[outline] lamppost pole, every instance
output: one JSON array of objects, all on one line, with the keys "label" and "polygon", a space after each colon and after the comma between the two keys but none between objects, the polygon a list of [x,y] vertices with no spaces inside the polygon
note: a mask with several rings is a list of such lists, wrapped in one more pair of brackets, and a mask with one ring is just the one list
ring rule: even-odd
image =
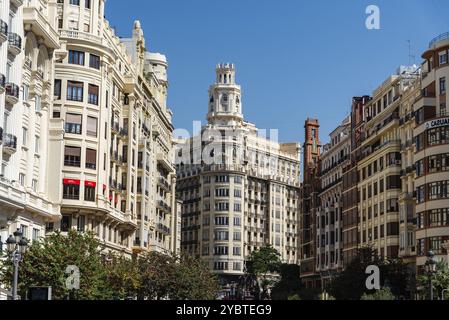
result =
[{"label": "lamppost pole", "polygon": [[12,285],[12,300],[18,300],[18,277],[19,265],[23,258],[23,256],[26,251],[28,244],[27,240],[23,236],[23,234],[18,228],[17,231],[7,239],[6,243],[8,252],[10,253],[13,264],[14,270]]},{"label": "lamppost pole", "polygon": [[433,251],[429,251],[427,257],[426,266],[429,277],[430,295],[430,300],[433,301],[434,299],[433,280],[433,274],[434,274],[436,270],[436,266],[435,255]]}]

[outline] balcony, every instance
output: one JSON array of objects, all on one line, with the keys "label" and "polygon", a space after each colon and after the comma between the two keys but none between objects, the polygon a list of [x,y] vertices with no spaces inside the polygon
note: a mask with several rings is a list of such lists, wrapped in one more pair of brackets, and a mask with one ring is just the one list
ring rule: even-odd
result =
[{"label": "balcony", "polygon": [[171,231],[170,228],[169,228],[163,224],[162,223],[158,223],[156,226],[157,230],[167,235],[170,235]]},{"label": "balcony", "polygon": [[128,136],[128,128],[120,128],[119,131],[120,136],[122,136],[124,138]]},{"label": "balcony", "polygon": [[157,206],[162,210],[166,211],[167,213],[171,213],[171,207],[164,202],[166,201],[160,200],[158,201],[157,202]]},{"label": "balcony", "polygon": [[17,137],[11,134],[3,134],[3,152],[11,155],[14,154],[17,150]]},{"label": "balcony", "polygon": [[5,92],[6,82],[6,77],[2,74],[0,72],[0,94],[3,94]]},{"label": "balcony", "polygon": [[46,2],[37,0],[28,0],[26,4],[23,9],[23,24],[31,26],[31,31],[35,34],[43,39],[44,43],[48,48],[53,49],[60,49],[59,40],[59,36],[57,32],[48,22],[48,6]]},{"label": "balcony", "polygon": [[0,20],[0,43],[2,43],[8,40],[8,26],[6,22],[2,20]]},{"label": "balcony", "polygon": [[23,5],[23,0],[10,0],[11,5],[16,6],[14,7],[18,8]]},{"label": "balcony", "polygon": [[160,177],[158,181],[158,185],[164,189],[169,192],[171,191],[170,185],[166,179],[162,177]]},{"label": "balcony", "polygon": [[5,86],[6,93],[6,97],[5,98],[7,103],[11,104],[12,105],[16,104],[19,100],[19,95],[20,89],[18,85],[11,83],[7,83]]},{"label": "balcony", "polygon": [[19,35],[15,33],[9,32],[8,35],[8,52],[12,54],[14,56],[18,56],[16,55],[20,54],[22,47],[22,39]]},{"label": "balcony", "polygon": [[77,31],[78,30],[60,30],[59,34],[61,39],[68,39],[77,40],[81,42],[88,42],[87,44],[93,44],[101,46],[103,45],[103,38],[94,35],[89,33]]},{"label": "balcony", "polygon": [[113,132],[114,133],[118,134],[120,130],[120,127],[118,122],[114,122],[112,119],[111,124],[111,129]]}]

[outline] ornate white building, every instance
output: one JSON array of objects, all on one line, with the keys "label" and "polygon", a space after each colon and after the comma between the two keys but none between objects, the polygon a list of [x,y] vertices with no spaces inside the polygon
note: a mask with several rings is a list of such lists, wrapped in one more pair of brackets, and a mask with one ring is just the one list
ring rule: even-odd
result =
[{"label": "ornate white building", "polygon": [[274,132],[270,132],[271,139],[267,139],[254,125],[245,121],[243,115],[241,89],[236,83],[234,64],[221,64],[216,67],[216,80],[209,90],[208,124],[203,127],[200,135],[187,139],[178,146],[177,160],[178,174],[177,190],[178,198],[183,201],[182,214],[182,251],[191,255],[200,256],[221,279],[225,283],[237,282],[240,275],[244,275],[245,261],[251,252],[269,244],[278,250],[284,262],[298,263],[299,220],[300,147],[298,143],[281,144],[273,139]]},{"label": "ornate white building", "polygon": [[105,0],[68,1],[44,0],[12,0],[0,2],[0,242],[4,243],[9,235],[19,228],[28,240],[36,240],[50,232],[76,230],[82,232],[93,231],[108,249],[128,255],[150,250],[178,252],[180,247],[180,217],[176,216],[180,208],[175,196],[176,175],[174,165],[172,111],[166,106],[168,86],[167,73],[168,63],[164,55],[147,51],[140,23],[135,21],[132,38],[120,40],[104,17]]}]

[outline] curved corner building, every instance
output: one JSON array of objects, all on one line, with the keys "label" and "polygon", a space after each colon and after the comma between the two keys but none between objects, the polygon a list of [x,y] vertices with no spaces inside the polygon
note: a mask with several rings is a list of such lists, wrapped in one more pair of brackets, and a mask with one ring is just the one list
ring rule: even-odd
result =
[{"label": "curved corner building", "polygon": [[449,240],[449,117],[447,106],[448,102],[447,85],[449,78],[449,63],[448,59],[449,41],[449,33],[438,37],[430,43],[429,49],[423,55],[424,62],[423,67],[422,92],[414,107],[414,111],[416,115],[416,127],[414,131],[415,141],[415,153],[416,179],[415,183],[417,200],[416,210],[417,218],[417,262],[418,270],[422,270],[425,264],[427,252],[432,249],[439,258],[447,259],[447,244]]},{"label": "curved corner building", "polygon": [[175,186],[175,171],[172,159],[172,112],[166,107],[167,89],[167,62],[165,56],[147,52],[140,22],[135,21],[132,38],[120,40],[104,16],[105,0],[74,1],[58,1],[57,12],[62,54],[58,56],[55,67],[54,104],[50,126],[50,152],[52,159],[49,184],[61,200],[62,219],[59,226],[53,226],[64,232],[73,229],[83,232],[91,229],[104,243],[107,248],[127,255],[145,250],[174,251],[176,223],[174,190]]}]

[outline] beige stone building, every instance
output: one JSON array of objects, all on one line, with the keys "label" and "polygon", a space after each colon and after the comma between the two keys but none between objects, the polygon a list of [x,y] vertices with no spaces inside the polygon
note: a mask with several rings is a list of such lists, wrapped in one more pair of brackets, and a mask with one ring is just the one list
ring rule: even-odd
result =
[{"label": "beige stone building", "polygon": [[448,96],[446,87],[449,76],[449,34],[446,33],[432,40],[427,51],[423,55],[424,62],[422,68],[422,76],[421,93],[413,106],[416,122],[414,129],[414,158],[416,173],[415,185],[417,202],[416,206],[417,224],[416,238],[417,244],[417,261],[418,271],[422,272],[425,264],[428,251],[432,250],[436,255],[438,259],[447,259],[447,249],[443,245],[449,241],[449,125],[449,119],[447,110]]},{"label": "beige stone building", "polygon": [[281,144],[273,139],[267,139],[256,126],[245,121],[243,115],[241,89],[235,79],[235,66],[231,64],[221,64],[216,67],[216,80],[209,90],[209,101],[208,124],[202,127],[201,135],[186,139],[179,147],[177,155],[178,176],[177,189],[178,198],[183,201],[182,212],[182,251],[202,258],[224,283],[237,282],[244,273],[245,261],[252,252],[268,244],[273,246],[280,254],[283,261],[287,263],[298,263],[299,255],[299,220],[300,152],[299,143]]},{"label": "beige stone building", "polygon": [[359,244],[363,246],[370,245],[377,250],[380,257],[389,258],[397,258],[399,254],[399,196],[402,190],[401,173],[402,164],[400,126],[400,106],[403,93],[420,76],[416,66],[410,67],[400,67],[396,75],[391,76],[378,88],[374,91],[372,99],[365,107],[365,120],[364,137],[358,161],[359,183],[358,187],[360,200],[359,207]]},{"label": "beige stone building", "polygon": [[343,205],[342,200],[342,186],[343,168],[350,161],[351,145],[350,133],[351,127],[351,118],[347,117],[330,135],[330,142],[323,146],[323,151],[321,155],[320,170],[321,187],[319,212],[316,218],[316,242],[317,249],[316,260],[316,271],[320,274],[323,288],[326,281],[332,280],[343,267],[343,241],[342,237],[343,233],[342,212]]},{"label": "beige stone building", "polygon": [[51,154],[61,155],[53,163],[56,174],[51,176],[55,201],[61,198],[61,224],[49,227],[66,231],[76,229],[80,231],[93,230],[109,249],[129,254],[143,250],[174,251],[176,237],[171,234],[175,227],[176,203],[174,195],[175,181],[173,161],[172,124],[172,114],[166,105],[168,84],[167,77],[167,62],[165,56],[147,52],[144,36],[139,22],[135,22],[132,38],[119,39],[103,16],[105,1],[86,1],[74,6],[67,1],[58,4],[58,16],[61,45],[67,55],[56,61],[54,103],[50,136]]}]

